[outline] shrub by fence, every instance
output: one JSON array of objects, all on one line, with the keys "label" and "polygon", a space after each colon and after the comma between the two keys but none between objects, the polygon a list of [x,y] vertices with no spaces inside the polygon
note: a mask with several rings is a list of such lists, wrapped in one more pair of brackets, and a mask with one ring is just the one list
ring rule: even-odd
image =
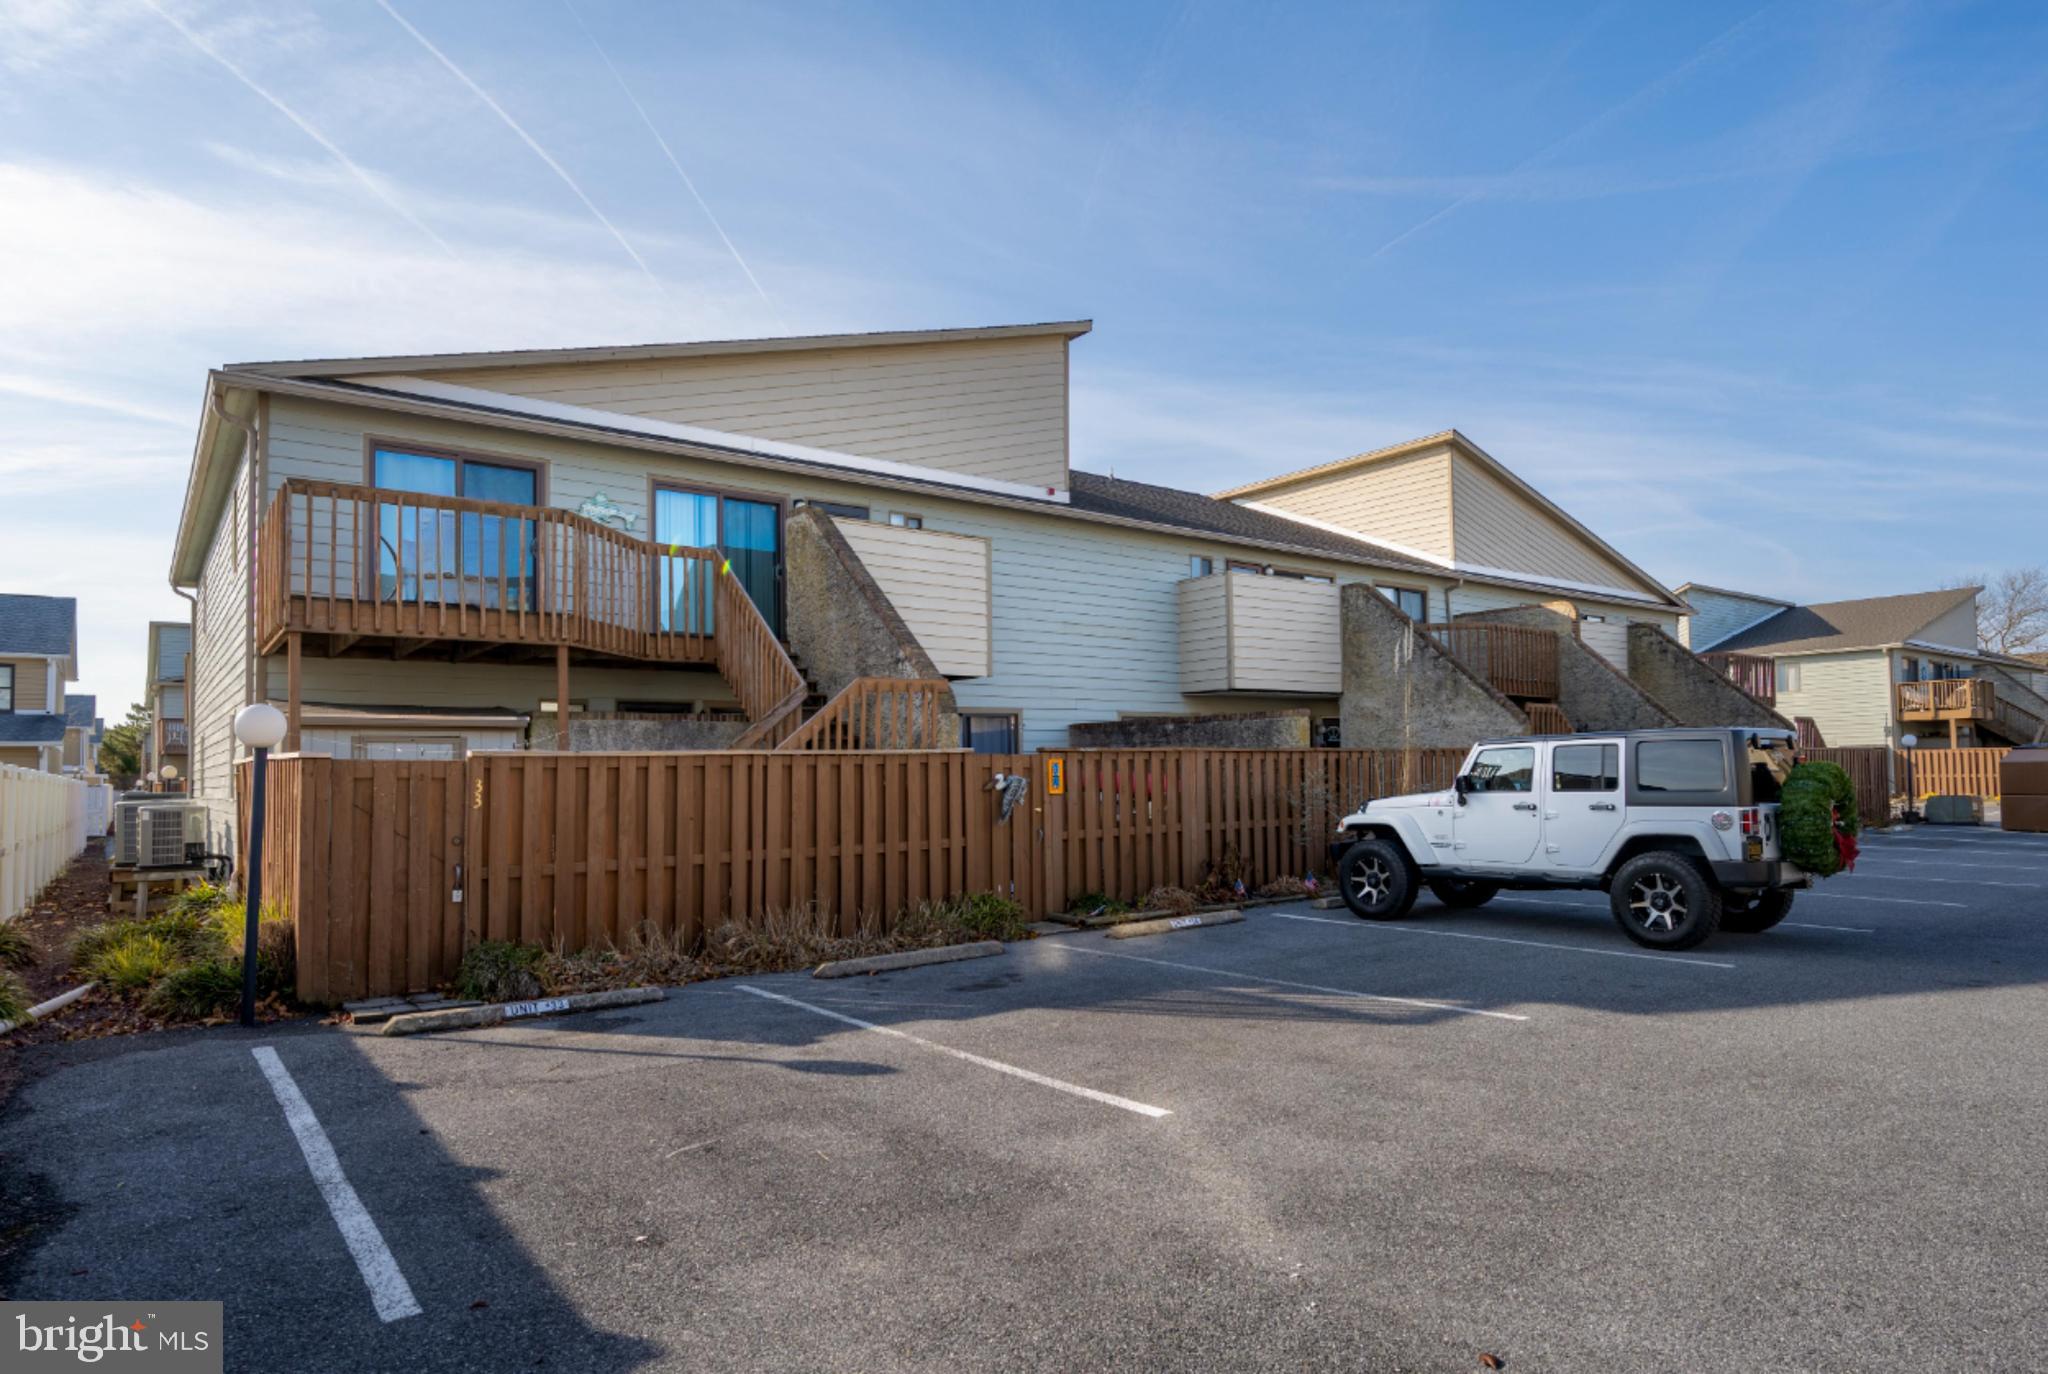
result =
[{"label": "shrub by fence", "polygon": [[27,909],[41,892],[85,846],[88,838],[88,820],[95,797],[104,805],[105,785],[10,765],[0,765],[0,921],[11,920]]},{"label": "shrub by fence", "polygon": [[[298,935],[299,995],[318,1003],[425,988],[451,976],[466,945],[487,937],[575,948],[621,941],[643,924],[692,942],[725,921],[755,922],[772,910],[814,903],[837,916],[849,934],[863,914],[890,916],[921,901],[993,889],[1037,912],[1056,910],[1086,890],[1133,902],[1155,885],[1197,883],[1212,860],[1235,854],[1248,885],[1324,866],[1324,846],[1340,814],[1389,791],[1447,786],[1464,751],[1214,750],[1101,750],[1011,756],[945,752],[703,752],[648,754],[480,753],[461,763],[282,757],[270,762],[264,889],[290,908]],[[1006,820],[997,775],[1029,779]],[[1061,792],[1048,790],[1052,760],[1063,772]]]}]

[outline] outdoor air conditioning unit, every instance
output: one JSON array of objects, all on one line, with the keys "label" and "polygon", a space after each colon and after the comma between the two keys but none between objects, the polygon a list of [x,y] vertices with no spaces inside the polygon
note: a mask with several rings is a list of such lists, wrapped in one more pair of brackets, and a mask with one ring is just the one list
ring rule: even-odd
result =
[{"label": "outdoor air conditioning unit", "polygon": [[116,867],[134,867],[140,865],[142,854],[142,830],[141,811],[144,806],[161,804],[160,798],[155,793],[144,793],[137,797],[134,793],[117,803],[114,809],[114,846],[112,862]]},{"label": "outdoor air conditioning unit", "polygon": [[203,851],[205,836],[205,813],[200,806],[187,802],[158,802],[139,807],[139,852],[138,867],[151,868],[185,867],[189,861],[190,847],[195,844]]}]

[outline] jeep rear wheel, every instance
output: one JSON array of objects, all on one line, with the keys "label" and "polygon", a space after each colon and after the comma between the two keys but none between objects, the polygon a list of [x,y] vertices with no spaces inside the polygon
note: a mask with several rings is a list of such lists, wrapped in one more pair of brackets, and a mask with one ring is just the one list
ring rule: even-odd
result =
[{"label": "jeep rear wheel", "polygon": [[1610,903],[1614,918],[1628,937],[1642,946],[1660,950],[1690,949],[1710,937],[1719,928],[1722,912],[1720,893],[1694,861],[1681,854],[1660,851],[1642,854],[1626,862],[1615,875],[1610,888]]},{"label": "jeep rear wheel", "polygon": [[1778,924],[1789,914],[1793,906],[1794,894],[1791,889],[1770,889],[1745,899],[1724,895],[1721,930],[1739,933],[1760,933]]},{"label": "jeep rear wheel", "polygon": [[1396,845],[1382,838],[1369,837],[1359,840],[1346,850],[1338,866],[1339,890],[1348,907],[1358,916],[1379,920],[1395,919],[1406,914],[1417,898],[1417,875],[1406,854]]},{"label": "jeep rear wheel", "polygon": [[1483,906],[1501,891],[1497,884],[1469,879],[1441,878],[1429,881],[1429,890],[1440,902],[1449,907],[1467,909]]}]

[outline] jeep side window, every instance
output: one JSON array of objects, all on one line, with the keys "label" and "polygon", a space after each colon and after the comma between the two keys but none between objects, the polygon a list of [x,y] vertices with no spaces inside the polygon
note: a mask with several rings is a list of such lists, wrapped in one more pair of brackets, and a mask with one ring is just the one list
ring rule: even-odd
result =
[{"label": "jeep side window", "polygon": [[1470,790],[1474,792],[1528,792],[1534,789],[1535,749],[1530,747],[1487,748],[1479,752],[1466,774],[1471,778]]},{"label": "jeep side window", "polygon": [[1611,792],[1619,789],[1619,746],[1614,744],[1576,744],[1554,746],[1552,758],[1552,791],[1557,792]]},{"label": "jeep side window", "polygon": [[1644,792],[1719,792],[1726,788],[1728,782],[1724,747],[1720,740],[1646,740],[1639,743],[1636,752],[1635,787]]}]

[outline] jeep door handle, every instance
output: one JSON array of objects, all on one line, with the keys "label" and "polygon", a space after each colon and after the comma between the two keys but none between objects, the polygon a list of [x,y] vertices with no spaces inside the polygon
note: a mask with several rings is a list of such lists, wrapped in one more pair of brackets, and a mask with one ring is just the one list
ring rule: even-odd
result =
[{"label": "jeep door handle", "polygon": [[1611,803],[1591,803],[1588,809],[1592,811],[1604,811],[1611,812],[1616,810],[1615,804]]},{"label": "jeep door handle", "polygon": [[1513,808],[1519,811],[1536,811],[1539,807],[1534,803],[1515,803]]}]

